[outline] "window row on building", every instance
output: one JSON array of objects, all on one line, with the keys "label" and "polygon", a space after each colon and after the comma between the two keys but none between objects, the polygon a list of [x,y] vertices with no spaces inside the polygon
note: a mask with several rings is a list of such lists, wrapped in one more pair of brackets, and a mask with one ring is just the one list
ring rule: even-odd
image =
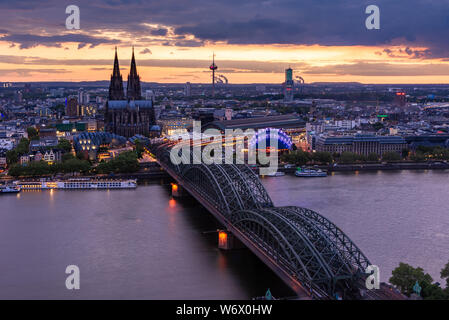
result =
[{"label": "window row on building", "polygon": [[381,136],[357,134],[353,136],[322,136],[317,139],[315,147],[317,151],[324,151],[334,153],[351,152],[363,155],[367,155],[371,153],[375,153],[380,156],[386,152],[396,152],[401,153],[403,149],[407,148],[407,143],[404,138],[397,136]]}]

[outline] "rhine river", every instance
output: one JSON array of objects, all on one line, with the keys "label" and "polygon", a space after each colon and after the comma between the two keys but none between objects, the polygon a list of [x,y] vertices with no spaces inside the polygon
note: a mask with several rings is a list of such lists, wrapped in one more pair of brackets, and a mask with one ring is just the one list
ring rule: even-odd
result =
[{"label": "rhine river", "polygon": [[[263,295],[268,287],[275,296],[287,296],[291,294],[275,275],[247,250],[243,249],[225,252],[218,250],[215,231],[218,227],[213,217],[191,199],[174,200],[170,196],[168,180],[141,184],[136,190],[84,191],[26,191],[16,195],[0,195],[0,298],[44,299],[48,298],[71,299],[245,299]],[[439,272],[449,260],[449,172],[437,171],[400,171],[396,172],[337,173],[325,178],[308,179],[291,176],[264,178],[263,182],[276,206],[293,205],[306,207],[321,213],[339,226],[357,244],[373,263],[380,266],[381,281],[388,281],[392,271],[401,261],[424,268],[435,280],[439,280]],[[80,290],[67,290],[65,286],[65,270],[68,265],[77,265],[80,269]]]}]

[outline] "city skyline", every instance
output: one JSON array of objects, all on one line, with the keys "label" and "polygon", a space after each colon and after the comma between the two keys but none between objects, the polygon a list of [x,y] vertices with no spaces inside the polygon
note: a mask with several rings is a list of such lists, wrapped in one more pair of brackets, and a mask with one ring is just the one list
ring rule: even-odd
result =
[{"label": "city skyline", "polygon": [[86,81],[109,80],[114,53],[114,46],[118,47],[119,58],[123,73],[127,73],[131,54],[131,46],[135,46],[135,53],[142,81],[166,83],[210,83],[209,64],[215,51],[219,74],[225,75],[231,83],[283,83],[285,69],[290,67],[307,82],[348,82],[400,84],[423,83],[449,83],[449,47],[445,42],[445,34],[448,30],[444,14],[449,8],[449,4],[418,1],[398,2],[377,1],[380,11],[380,30],[368,30],[365,26],[367,1],[356,5],[347,0],[321,6],[311,1],[253,1],[226,3],[197,0],[187,5],[175,0],[164,3],[129,1],[79,1],[81,29],[67,31],[65,24],[67,3],[50,0],[37,3],[32,1],[0,2],[0,82],[64,81]]}]

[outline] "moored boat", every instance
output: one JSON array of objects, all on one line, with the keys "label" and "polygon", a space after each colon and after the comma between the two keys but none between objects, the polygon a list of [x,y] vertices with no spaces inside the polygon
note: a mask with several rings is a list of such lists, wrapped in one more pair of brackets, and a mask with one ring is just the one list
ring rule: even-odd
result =
[{"label": "moored boat", "polygon": [[315,170],[317,169],[306,168],[302,169],[303,168],[298,168],[296,172],[295,171],[295,176],[300,177],[325,177],[327,176],[327,172],[323,171],[320,169]]},{"label": "moored boat", "polygon": [[119,179],[102,179],[80,178],[75,179],[61,180],[54,180],[46,181],[48,180],[34,181],[20,181],[18,184],[25,190],[58,189],[68,190],[79,189],[133,189],[137,187],[137,179],[129,179],[125,180]]},{"label": "moored boat", "polygon": [[21,187],[17,185],[13,184],[14,185],[0,185],[0,193],[4,194],[11,193],[19,193],[21,191]]},{"label": "moored boat", "polygon": [[286,174],[283,172],[277,171],[277,172],[270,174],[263,175],[261,176],[274,177],[278,177],[283,176]]}]

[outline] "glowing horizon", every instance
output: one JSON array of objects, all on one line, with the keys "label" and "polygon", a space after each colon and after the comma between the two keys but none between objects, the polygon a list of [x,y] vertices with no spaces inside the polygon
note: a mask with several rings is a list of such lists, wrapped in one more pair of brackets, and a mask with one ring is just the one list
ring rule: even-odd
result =
[{"label": "glowing horizon", "polygon": [[[409,83],[449,83],[449,63],[440,59],[419,60],[402,57],[393,58],[379,54],[385,49],[381,47],[351,46],[345,47],[283,45],[241,45],[211,44],[210,46],[197,48],[167,48],[162,46],[144,47],[134,47],[138,69],[142,81],[147,82],[172,83],[210,83],[210,73],[208,66],[214,51],[219,74],[226,75],[230,83],[238,84],[249,83],[282,83],[284,79],[284,70],[290,66],[294,69],[295,76],[301,76],[308,82],[354,82],[378,84]],[[0,81],[5,82],[82,81],[101,81],[108,80],[112,71],[114,52],[114,46],[102,45],[91,49],[87,48],[77,49],[75,44],[59,48],[50,48],[39,46],[28,49],[21,49],[0,43],[2,57],[9,56],[9,61],[0,60]],[[128,72],[132,47],[118,46],[118,52],[121,73],[125,81]],[[141,53],[146,50],[152,53]],[[438,69],[440,74],[434,74]]]},{"label": "glowing horizon", "polygon": [[[136,1],[117,2],[80,0],[81,26],[79,30],[68,30],[64,24],[66,16],[65,5],[55,0],[46,0],[38,3],[28,2],[24,4],[0,3],[0,82],[70,81],[94,81],[109,80],[114,56],[114,46],[118,47],[121,72],[125,81],[131,55],[131,47],[135,46],[137,66],[142,81],[165,83],[210,83],[209,64],[215,51],[218,73],[227,77],[230,83],[283,83],[285,69],[291,65],[296,76],[304,77],[306,83],[319,82],[356,82],[372,84],[417,83],[449,83],[449,48],[444,39],[447,27],[443,20],[434,18],[436,12],[444,17],[445,9],[449,10],[449,4],[436,4],[432,11],[418,1],[403,15],[397,15],[398,4],[382,1],[382,22],[379,30],[368,30],[365,26],[365,7],[346,0],[339,4],[329,3],[325,8],[312,1],[295,4],[284,0],[263,2],[251,1],[229,5],[211,0],[206,7],[201,0],[193,0],[192,6],[180,6],[177,0],[166,4]],[[410,24],[406,18],[417,12],[416,23]],[[424,22],[431,25],[426,28],[421,27]]]}]

